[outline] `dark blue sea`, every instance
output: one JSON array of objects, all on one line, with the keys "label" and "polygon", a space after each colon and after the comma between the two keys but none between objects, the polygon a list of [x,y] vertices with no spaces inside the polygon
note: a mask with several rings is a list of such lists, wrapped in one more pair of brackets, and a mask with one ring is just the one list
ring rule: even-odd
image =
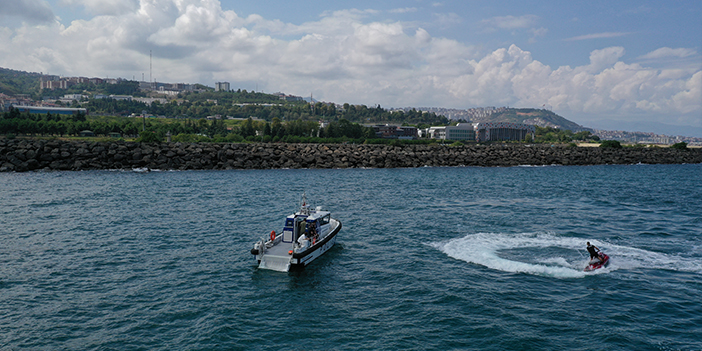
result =
[{"label": "dark blue sea", "polygon": [[[688,165],[627,165],[484,168],[480,167],[392,169],[181,171],[117,171],[0,173],[0,350],[702,350],[702,164]],[[283,227],[283,218],[297,209],[303,191],[313,206],[323,206],[344,224],[336,246],[301,272],[287,273],[259,270],[249,250],[257,239]],[[585,243],[589,241],[611,256],[609,267],[590,273],[582,272],[587,262]]]}]

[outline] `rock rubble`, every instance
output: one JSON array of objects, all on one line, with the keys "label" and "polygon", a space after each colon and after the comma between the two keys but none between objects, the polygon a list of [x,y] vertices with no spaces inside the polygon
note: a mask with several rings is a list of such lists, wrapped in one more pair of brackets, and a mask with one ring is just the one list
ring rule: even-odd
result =
[{"label": "rock rubble", "polygon": [[451,146],[437,144],[392,146],[388,145],[318,144],[292,144],[270,143],[242,144],[220,143],[167,143],[101,142],[19,139],[0,139],[0,171],[77,170],[129,169],[142,168],[169,170],[273,169],[288,168],[383,168],[437,166],[485,166],[550,165],[642,164],[667,164],[702,163],[702,149],[642,148],[627,148],[617,149],[542,145],[502,144]]}]

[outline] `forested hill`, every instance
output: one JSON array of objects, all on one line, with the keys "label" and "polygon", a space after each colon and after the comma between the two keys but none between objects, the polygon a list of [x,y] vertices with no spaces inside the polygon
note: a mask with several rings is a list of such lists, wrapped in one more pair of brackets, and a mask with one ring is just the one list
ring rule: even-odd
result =
[{"label": "forested hill", "polygon": [[67,94],[79,94],[85,96],[81,101],[74,100],[70,103],[58,101],[54,102],[64,107],[86,108],[90,115],[116,115],[127,116],[133,114],[141,114],[143,110],[150,115],[174,118],[192,118],[196,119],[214,116],[241,118],[251,117],[271,121],[276,118],[286,121],[299,120],[305,121],[316,120],[337,121],[341,119],[356,123],[367,124],[389,123],[396,124],[427,125],[445,125],[450,122],[444,116],[412,109],[406,112],[396,111],[389,111],[378,106],[352,105],[346,103],[342,105],[317,102],[312,104],[301,101],[283,101],[276,95],[243,90],[215,92],[213,88],[201,86],[199,91],[181,93],[175,98],[148,103],[137,100],[96,99],[91,97],[98,94],[131,95],[135,97],[163,97],[157,93],[140,91],[137,82],[124,80],[116,84],[101,84],[83,83],[70,86],[66,89],[39,90],[40,74],[0,68],[0,92],[11,96],[21,94],[27,95],[37,101],[48,97],[58,98]]},{"label": "forested hill", "polygon": [[11,96],[19,94],[30,94],[28,95],[36,94],[39,90],[40,79],[41,73],[33,73],[8,69],[0,67],[0,93],[6,94]]},{"label": "forested hill", "polygon": [[508,108],[503,111],[495,113],[474,122],[507,122],[528,124],[543,127],[551,127],[563,130],[570,130],[573,132],[588,131],[592,132],[593,130],[577,124],[549,110],[542,109],[520,108]]},{"label": "forested hill", "polygon": [[[531,124],[543,127],[551,127],[575,132],[592,130],[579,125],[545,109],[505,108],[479,108],[468,110],[459,110],[439,108],[408,108],[392,110],[386,110],[378,106],[371,106],[342,104],[343,108],[337,110],[333,105],[317,103],[314,106],[298,102],[283,102],[281,106],[266,107],[260,106],[237,106],[237,103],[260,104],[281,103],[277,96],[268,94],[242,91],[216,92],[211,88],[199,93],[182,93],[178,102],[174,101],[165,104],[157,103],[147,104],[135,101],[126,102],[122,101],[89,99],[88,101],[75,102],[69,107],[85,107],[92,114],[111,114],[126,115],[146,111],[150,114],[174,117],[201,118],[216,114],[241,118],[256,117],[267,120],[277,117],[287,120],[300,119],[304,120],[319,119],[337,120],[343,118],[356,123],[372,124],[381,123],[402,123],[422,125],[424,127],[431,125],[444,125],[449,123],[448,118],[473,122],[507,122]],[[39,81],[41,74],[14,70],[0,67],[0,92],[11,96],[20,94],[24,94],[38,100],[44,95],[61,96],[65,94],[77,94],[94,93],[124,95],[147,96],[144,92],[139,91],[137,81],[123,81],[118,84],[83,84],[72,86],[67,89],[43,91],[39,90]]]},{"label": "forested hill", "polygon": [[[557,128],[563,130],[569,130],[575,133],[582,131],[594,132],[591,128],[584,127],[552,112],[552,111],[544,109],[524,108],[494,107],[478,107],[466,109],[439,108],[437,107],[418,107],[417,110],[429,112],[444,116],[454,121],[479,122],[487,123],[492,122],[504,122],[528,124],[543,127]],[[405,107],[394,110],[406,111],[416,108]]]}]

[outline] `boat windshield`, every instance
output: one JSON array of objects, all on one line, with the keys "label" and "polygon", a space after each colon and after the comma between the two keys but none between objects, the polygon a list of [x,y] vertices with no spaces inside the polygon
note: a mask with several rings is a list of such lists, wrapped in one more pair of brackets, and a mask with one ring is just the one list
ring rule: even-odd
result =
[{"label": "boat windshield", "polygon": [[330,214],[328,214],[326,215],[320,219],[320,224],[323,225],[328,224],[330,221]]}]

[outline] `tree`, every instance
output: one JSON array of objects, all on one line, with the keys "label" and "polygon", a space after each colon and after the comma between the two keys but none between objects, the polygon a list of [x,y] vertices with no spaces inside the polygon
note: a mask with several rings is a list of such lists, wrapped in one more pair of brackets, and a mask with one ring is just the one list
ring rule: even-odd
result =
[{"label": "tree", "polygon": [[10,119],[15,119],[20,117],[20,113],[19,109],[13,107],[12,109],[11,107],[8,117]]},{"label": "tree", "polygon": [[619,141],[615,140],[606,140],[602,142],[599,147],[604,148],[622,148],[621,144]]},{"label": "tree", "polygon": [[143,131],[139,133],[139,136],[136,141],[139,142],[161,142],[161,138],[154,132],[150,131]]},{"label": "tree", "polygon": [[[247,137],[256,135],[255,134],[255,130],[253,126],[253,122],[251,117],[250,117],[245,121],[244,121],[241,127],[241,133],[242,137]],[[244,92],[245,94],[245,89]]]}]

